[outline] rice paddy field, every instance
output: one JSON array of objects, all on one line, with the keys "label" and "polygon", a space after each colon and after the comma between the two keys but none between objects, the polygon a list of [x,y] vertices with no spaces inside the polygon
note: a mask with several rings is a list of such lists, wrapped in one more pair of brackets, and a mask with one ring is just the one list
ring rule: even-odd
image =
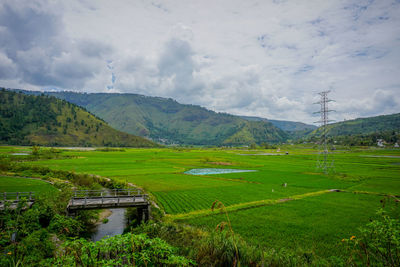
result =
[{"label": "rice paddy field", "polygon": [[[58,190],[49,183],[39,179],[34,179],[22,177],[17,177],[1,176],[0,174],[0,200],[4,200],[4,192],[26,192],[24,193],[32,192],[36,195],[48,194],[49,193]],[[17,198],[15,194],[9,194],[5,196],[7,200],[13,199]],[[28,194],[24,194],[25,197]]]},{"label": "rice paddy field", "polygon": [[16,177],[0,176],[0,199],[1,197],[1,193],[6,192],[27,192],[46,193],[50,191],[56,190],[52,185],[44,181],[36,179],[32,179],[26,178]]},{"label": "rice paddy field", "polygon": [[[23,162],[23,164],[46,166],[53,169],[100,175],[133,184],[143,188],[154,196],[157,203],[166,213],[166,218],[212,231],[222,221],[228,220],[225,214],[210,209],[215,199],[225,204],[234,232],[242,237],[249,243],[267,249],[289,249],[307,251],[326,257],[337,255],[343,248],[341,240],[357,234],[358,228],[363,226],[375,217],[384,195],[400,196],[400,150],[374,149],[336,150],[333,155],[334,165],[334,172],[326,176],[316,169],[317,151],[303,146],[287,146],[280,149],[289,153],[278,153],[274,150],[220,149],[174,149],[170,148],[154,149],[125,149],[118,151],[63,150],[62,154],[73,157],[66,159],[55,159]],[[187,172],[193,169],[220,169],[251,170],[251,172],[243,172],[193,175]],[[0,147],[0,154],[18,153],[28,148]],[[2,176],[0,191],[18,187]],[[331,191],[338,188],[341,192]]]}]

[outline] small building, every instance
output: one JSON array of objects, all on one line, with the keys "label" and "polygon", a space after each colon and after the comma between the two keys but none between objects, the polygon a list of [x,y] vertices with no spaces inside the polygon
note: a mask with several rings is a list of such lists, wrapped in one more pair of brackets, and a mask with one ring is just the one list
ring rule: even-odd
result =
[{"label": "small building", "polygon": [[377,139],[377,146],[380,147],[384,147],[384,140],[382,139]]}]

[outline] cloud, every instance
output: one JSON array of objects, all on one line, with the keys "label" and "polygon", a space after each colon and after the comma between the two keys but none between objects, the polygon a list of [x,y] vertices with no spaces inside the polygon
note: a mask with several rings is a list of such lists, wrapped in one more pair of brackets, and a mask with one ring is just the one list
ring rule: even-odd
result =
[{"label": "cloud", "polygon": [[77,46],[79,50],[82,55],[91,58],[104,58],[104,56],[110,55],[113,51],[113,47],[106,43],[88,39],[81,39],[77,44]]},{"label": "cloud", "polygon": [[317,92],[332,89],[331,97],[337,101],[331,105],[338,111],[332,116],[337,120],[352,117],[400,112],[398,93],[400,85],[398,70],[400,66],[400,2],[387,0],[377,1],[278,1],[268,2],[231,0],[219,1],[198,1],[192,0],[181,2],[172,0],[147,2],[129,1],[72,1],[64,2],[39,0],[31,1],[6,1],[0,4],[0,82],[4,85],[67,89],[94,92],[126,92],[174,98],[181,102],[201,105],[217,111],[279,119],[296,120],[311,122],[317,120],[311,113],[320,108],[312,104],[318,97]]},{"label": "cloud", "polygon": [[8,58],[8,56],[3,53],[0,52],[0,79],[11,79],[15,77],[16,73],[16,66],[12,60],[13,59]]},{"label": "cloud", "polygon": [[27,50],[34,46],[43,46],[53,42],[57,43],[56,36],[63,31],[62,23],[55,9],[51,9],[50,3],[43,1],[18,1],[4,1],[0,7],[0,24],[2,29],[1,32],[1,47],[12,57],[14,57],[16,51]]},{"label": "cloud", "polygon": [[62,18],[62,13],[58,6],[45,0],[41,1],[6,1],[0,5],[0,38],[1,42],[0,53],[0,78],[18,78],[22,84],[30,84],[34,86],[53,86],[63,88],[82,88],[88,80],[93,78],[95,73],[105,64],[103,56],[111,54],[112,49],[109,45],[95,40],[70,38],[66,33]]}]

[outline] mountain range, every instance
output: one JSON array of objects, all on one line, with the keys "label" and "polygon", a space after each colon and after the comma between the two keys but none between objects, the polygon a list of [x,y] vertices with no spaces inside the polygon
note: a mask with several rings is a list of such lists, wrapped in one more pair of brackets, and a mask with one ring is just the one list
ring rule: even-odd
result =
[{"label": "mountain range", "polygon": [[270,122],[275,126],[285,131],[290,132],[300,131],[311,130],[317,129],[318,127],[313,125],[307,124],[300,122],[289,121],[277,120],[273,120],[259,117],[249,116],[240,116],[240,117],[249,121],[261,121]]},{"label": "mountain range", "polygon": [[[21,93],[38,96],[45,95],[61,99],[66,103],[72,103],[93,114],[95,118],[103,121],[119,131],[143,137],[162,144],[205,145],[212,146],[236,146],[256,144],[285,142],[289,140],[306,139],[314,140],[321,135],[321,128],[300,122],[273,120],[257,117],[231,115],[226,113],[218,113],[196,105],[181,104],[170,98],[153,97],[134,94],[104,93],[83,93],[63,91],[49,92],[32,91],[12,89]],[[387,137],[387,131],[393,131],[391,139],[400,132],[400,114],[387,115],[367,118],[363,118],[330,124],[328,126],[327,136],[336,137],[356,136],[359,140],[363,135],[373,133],[374,138],[382,138],[378,135],[384,132]],[[88,131],[87,127],[84,131]]]},{"label": "mountain range", "polygon": [[42,94],[40,95],[28,95],[21,92],[9,91],[1,88],[0,93],[0,144],[29,145],[66,146],[102,146],[157,147],[159,145],[146,139],[119,131],[112,128],[104,121],[80,107],[69,102],[53,97]]},{"label": "mountain range", "polygon": [[[243,145],[284,142],[288,137],[288,133],[274,126],[270,121],[250,121],[237,116],[224,113],[217,113],[195,105],[183,105],[172,99],[157,97],[151,97],[135,94],[80,93],[72,92],[44,92],[47,94],[81,106],[107,122],[113,127],[121,131],[140,136],[150,138],[155,141],[166,144],[211,145],[221,146]],[[33,92],[26,92],[32,94]]]}]

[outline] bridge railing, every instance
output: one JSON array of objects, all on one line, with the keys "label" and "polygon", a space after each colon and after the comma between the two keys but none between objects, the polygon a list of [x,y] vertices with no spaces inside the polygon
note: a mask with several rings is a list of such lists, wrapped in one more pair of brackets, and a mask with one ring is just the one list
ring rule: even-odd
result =
[{"label": "bridge railing", "polygon": [[143,193],[140,189],[115,189],[111,190],[78,190],[74,191],[69,205],[73,207],[77,203],[82,206],[82,200],[85,207],[89,201],[97,200],[99,204],[104,205],[102,204],[110,203],[110,201],[115,201],[116,204],[120,204],[120,202],[127,203],[136,203],[137,200],[140,200],[140,202],[148,202],[148,195]]},{"label": "bridge railing", "polygon": [[73,191],[73,192],[72,198],[89,198],[87,197],[94,198],[98,197],[105,198],[113,198],[121,196],[127,196],[142,195],[143,193],[141,190],[137,189],[111,189],[109,190],[77,190]]},{"label": "bridge railing", "polygon": [[25,199],[28,201],[33,201],[35,196],[34,192],[3,192],[2,194],[1,192],[0,202],[4,202],[9,201],[17,202],[21,200],[21,199]]}]

